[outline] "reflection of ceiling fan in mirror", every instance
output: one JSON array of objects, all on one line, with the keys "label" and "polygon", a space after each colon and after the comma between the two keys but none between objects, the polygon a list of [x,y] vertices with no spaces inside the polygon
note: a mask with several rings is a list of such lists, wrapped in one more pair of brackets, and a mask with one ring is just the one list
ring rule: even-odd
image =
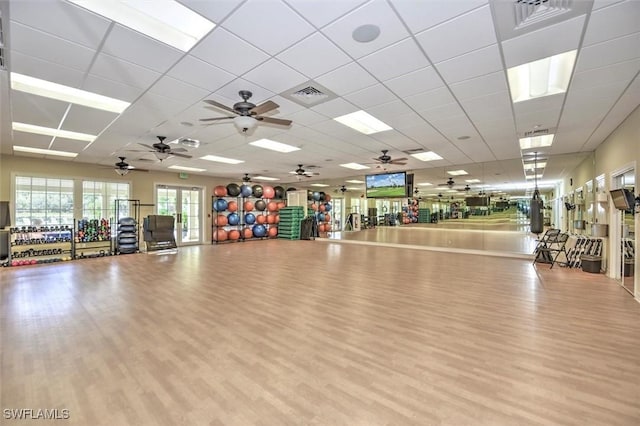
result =
[{"label": "reflection of ceiling fan in mirror", "polygon": [[162,161],[166,159],[170,156],[176,156],[184,158],[192,158],[190,155],[182,154],[182,152],[188,152],[185,148],[180,147],[176,148],[171,148],[171,146],[163,142],[167,138],[164,136],[157,136],[160,142],[150,145],[139,143],[139,145],[149,149],[158,159],[158,160]]},{"label": "reflection of ceiling fan in mirror", "polygon": [[232,108],[213,100],[205,100],[206,103],[219,109],[236,114],[231,116],[207,118],[199,119],[203,122],[211,122],[223,120],[232,119],[235,126],[244,133],[252,129],[260,122],[285,126],[291,125],[292,121],[265,116],[261,115],[274,110],[280,106],[272,101],[267,101],[257,106],[249,101],[252,96],[252,92],[245,90],[240,90],[239,94],[243,101],[235,103]]},{"label": "reflection of ceiling fan in mirror", "polygon": [[242,182],[246,183],[250,183],[251,181],[251,179],[248,173],[245,173],[245,174],[242,179]]},{"label": "reflection of ceiling fan in mirror", "polygon": [[[304,169],[302,164],[298,164],[298,168],[295,170],[289,172],[290,174],[294,174],[298,176],[299,177],[306,177],[319,176],[319,173],[315,172],[311,172]],[[315,166],[307,166],[307,168],[312,168]]]}]

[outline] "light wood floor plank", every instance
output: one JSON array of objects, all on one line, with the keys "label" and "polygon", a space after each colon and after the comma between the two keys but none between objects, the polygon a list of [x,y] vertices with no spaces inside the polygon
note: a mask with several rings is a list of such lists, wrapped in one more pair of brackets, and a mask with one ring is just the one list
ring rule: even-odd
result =
[{"label": "light wood floor plank", "polygon": [[258,242],[181,248],[176,255],[135,254],[50,265],[1,269],[0,274],[1,408],[69,408],[73,425],[610,425],[636,425],[640,423],[640,307],[617,283],[599,274],[532,264],[527,260],[323,242],[270,240]]}]

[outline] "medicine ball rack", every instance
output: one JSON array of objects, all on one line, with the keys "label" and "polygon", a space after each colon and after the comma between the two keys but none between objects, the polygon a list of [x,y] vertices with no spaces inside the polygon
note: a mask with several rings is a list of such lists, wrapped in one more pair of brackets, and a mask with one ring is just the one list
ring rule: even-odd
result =
[{"label": "medicine ball rack", "polygon": [[10,248],[7,261],[6,266],[19,266],[58,262],[73,259],[74,247],[73,231],[75,224],[70,225],[50,226],[27,226],[10,228]]},{"label": "medicine ball rack", "polygon": [[107,219],[104,218],[100,219],[84,219],[78,220],[74,237],[74,259],[79,259],[109,256],[113,254],[113,243],[111,233],[113,218]]}]

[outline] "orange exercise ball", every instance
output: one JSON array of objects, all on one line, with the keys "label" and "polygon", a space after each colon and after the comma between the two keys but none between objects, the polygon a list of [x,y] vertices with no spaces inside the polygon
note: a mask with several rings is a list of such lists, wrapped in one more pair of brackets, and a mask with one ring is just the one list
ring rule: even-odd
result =
[{"label": "orange exercise ball", "polygon": [[319,212],[325,212],[326,210],[326,208],[325,204],[319,204],[321,205],[317,208],[321,211]]},{"label": "orange exercise ball", "polygon": [[322,223],[321,222],[318,226],[318,231],[322,233],[323,232],[325,232],[325,225]]},{"label": "orange exercise ball", "polygon": [[245,201],[244,204],[244,211],[249,212],[253,210],[254,209],[254,205],[253,202],[249,201]]},{"label": "orange exercise ball", "polygon": [[227,190],[225,186],[219,185],[214,188],[214,195],[218,197],[222,197],[227,196]]},{"label": "orange exercise ball", "polygon": [[238,206],[236,201],[229,201],[228,203],[227,210],[231,212],[235,212],[238,210]]},{"label": "orange exercise ball", "polygon": [[262,196],[267,199],[271,199],[275,197],[275,191],[273,187],[271,186],[266,185],[264,186],[263,187],[263,194]]},{"label": "orange exercise ball", "polygon": [[278,202],[277,205],[277,209],[279,210],[286,207],[286,203],[284,202]]},{"label": "orange exercise ball", "polygon": [[278,213],[275,218],[275,222],[277,225],[280,221],[280,216]]},{"label": "orange exercise ball", "polygon": [[253,233],[251,228],[245,228],[243,231],[243,235],[245,239],[249,239],[253,237]]},{"label": "orange exercise ball", "polygon": [[278,210],[277,205],[277,203],[273,201],[270,201],[267,205],[267,210],[270,212],[275,212]]},{"label": "orange exercise ball", "polygon": [[215,218],[215,225],[220,226],[224,226],[228,224],[228,220],[226,215],[220,214]]},{"label": "orange exercise ball", "polygon": [[228,239],[231,240],[235,241],[239,240],[241,235],[239,230],[233,229],[228,232]]},{"label": "orange exercise ball", "polygon": [[275,224],[276,219],[276,215],[270,215],[266,216],[268,225],[269,224]]},{"label": "orange exercise ball", "polygon": [[318,207],[316,203],[312,203],[310,206],[310,207],[313,211],[317,211],[318,209]]},{"label": "orange exercise ball", "polygon": [[259,224],[265,224],[267,221],[267,217],[264,215],[257,215],[256,218],[256,222]]},{"label": "orange exercise ball", "polygon": [[227,232],[223,229],[218,229],[214,234],[214,240],[217,241],[226,241],[228,237],[228,236]]},{"label": "orange exercise ball", "polygon": [[278,231],[277,227],[273,226],[268,228],[268,235],[269,237],[273,237],[277,236]]},{"label": "orange exercise ball", "polygon": [[329,194],[325,194],[325,198],[324,201],[327,202],[331,201],[331,196]]}]

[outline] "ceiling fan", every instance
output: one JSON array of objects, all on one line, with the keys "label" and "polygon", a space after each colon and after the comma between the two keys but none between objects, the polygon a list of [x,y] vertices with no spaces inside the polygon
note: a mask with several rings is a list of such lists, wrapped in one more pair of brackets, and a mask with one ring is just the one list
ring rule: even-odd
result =
[{"label": "ceiling fan", "polygon": [[114,168],[115,172],[122,176],[123,176],[129,173],[129,171],[133,171],[148,172],[148,170],[141,169],[135,168],[137,167],[132,166],[125,162],[126,157],[117,157],[121,160],[120,161],[114,164]]},{"label": "ceiling fan", "polygon": [[172,148],[163,141],[167,138],[164,136],[157,136],[160,142],[150,145],[139,143],[139,145],[149,149],[161,162],[170,156],[176,156],[184,158],[193,158],[189,155],[183,154],[180,153],[188,151],[184,148],[180,147],[176,148]]},{"label": "ceiling fan", "polygon": [[[302,164],[298,164],[298,168],[295,170],[288,173],[292,174],[296,174],[298,176],[310,177],[315,176],[319,176],[319,173],[315,172],[311,172],[304,169]],[[314,166],[307,166],[308,168]]]},{"label": "ceiling fan", "polygon": [[407,162],[408,158],[400,158],[392,159],[392,157],[387,154],[389,150],[381,150],[382,154],[381,156],[372,159],[375,161],[380,164],[385,165],[406,165],[406,160]]},{"label": "ceiling fan", "polygon": [[243,178],[242,176],[242,182],[247,183],[251,182],[251,179],[248,173],[245,173]]},{"label": "ceiling fan", "polygon": [[244,133],[256,126],[258,121],[273,124],[287,126],[291,125],[292,121],[283,119],[268,117],[261,115],[274,110],[280,106],[274,102],[269,100],[257,106],[249,101],[252,96],[252,92],[246,90],[242,90],[238,92],[243,101],[234,104],[232,108],[213,100],[204,100],[207,104],[231,113],[236,114],[234,116],[207,118],[199,119],[203,122],[209,122],[230,119],[232,119],[236,127]]}]

